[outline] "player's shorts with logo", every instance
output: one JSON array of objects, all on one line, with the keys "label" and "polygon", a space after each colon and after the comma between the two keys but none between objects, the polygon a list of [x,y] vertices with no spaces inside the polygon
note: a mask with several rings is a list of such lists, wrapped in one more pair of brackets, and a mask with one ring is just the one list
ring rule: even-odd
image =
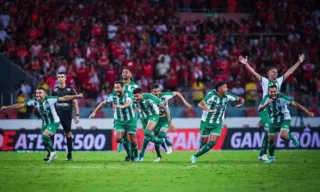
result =
[{"label": "player's shorts with logo", "polygon": [[144,119],[141,119],[141,121],[143,129],[146,129],[148,122],[151,121],[157,124],[159,120],[159,115],[152,115]]},{"label": "player's shorts with logo", "polygon": [[211,123],[211,124],[204,121],[201,121],[200,126],[200,132],[201,136],[215,135],[220,136],[223,125],[222,123]]},{"label": "player's shorts with logo", "polygon": [[165,129],[165,132],[167,132],[169,128],[169,124],[168,120],[166,116],[162,117],[160,117],[158,122],[155,128],[154,129],[154,133],[157,134],[159,133],[161,129]]},{"label": "player's shorts with logo", "polygon": [[271,124],[269,128],[269,134],[272,135],[277,134],[282,129],[289,131],[290,131],[290,129],[291,119],[289,120],[283,120],[282,122],[275,124]]},{"label": "player's shorts with logo", "polygon": [[119,121],[121,120],[114,120],[114,129],[115,131],[119,131],[126,132],[130,134],[134,134],[136,133],[137,125],[137,120],[138,119],[134,118],[130,120]]},{"label": "player's shorts with logo", "polygon": [[259,112],[259,115],[261,119],[261,122],[266,132],[267,130],[268,132],[271,122],[270,124],[270,119],[269,114],[267,110],[262,110],[264,111]]},{"label": "player's shorts with logo", "polygon": [[41,132],[41,134],[46,130],[53,134],[55,133],[60,125],[60,122],[56,123],[52,123],[47,125],[42,125]]},{"label": "player's shorts with logo", "polygon": [[72,120],[72,112],[68,113],[70,112],[60,112],[62,113],[57,113],[60,119],[61,126],[62,126],[65,133],[67,133],[71,132]]}]

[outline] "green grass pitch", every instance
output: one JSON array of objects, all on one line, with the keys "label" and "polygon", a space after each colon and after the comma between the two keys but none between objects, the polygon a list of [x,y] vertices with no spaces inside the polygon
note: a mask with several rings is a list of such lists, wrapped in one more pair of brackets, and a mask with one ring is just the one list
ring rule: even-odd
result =
[{"label": "green grass pitch", "polygon": [[276,164],[266,164],[257,160],[258,151],[213,151],[200,157],[197,164],[191,164],[189,159],[193,152],[175,152],[168,156],[163,153],[163,161],[154,164],[155,153],[146,152],[144,162],[123,162],[125,154],[113,152],[74,152],[72,162],[65,162],[66,153],[59,152],[57,161],[48,164],[42,160],[46,153],[22,153],[0,152],[0,192],[14,192],[18,191],[31,192],[40,191],[51,192],[74,191],[78,192],[83,191],[88,192],[95,191],[108,192],[115,191],[120,192],[125,191],[140,192],[145,191],[164,192],[179,191],[188,192],[213,191],[217,192],[232,191],[240,192],[261,191],[269,191],[294,192],[298,191],[309,192],[320,191],[320,150],[307,151],[301,150],[294,151],[276,151]]}]

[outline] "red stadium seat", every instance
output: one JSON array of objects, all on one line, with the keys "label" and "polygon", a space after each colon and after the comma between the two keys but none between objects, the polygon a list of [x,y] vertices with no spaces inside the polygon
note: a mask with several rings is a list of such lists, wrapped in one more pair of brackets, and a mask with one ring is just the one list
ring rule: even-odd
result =
[{"label": "red stadium seat", "polygon": [[95,118],[105,118],[104,112],[102,111],[100,111],[96,113]]},{"label": "red stadium seat", "polygon": [[18,119],[18,116],[17,111],[13,110],[9,110],[7,111],[8,119]]},{"label": "red stadium seat", "polygon": [[85,107],[86,105],[85,99],[84,98],[80,98],[76,101],[78,101],[78,106],[81,107]]},{"label": "red stadium seat", "polygon": [[0,119],[6,119],[6,115],[5,111],[1,110],[0,111]]},{"label": "red stadium seat", "polygon": [[257,109],[255,108],[248,108],[244,111],[246,112],[246,116],[249,117],[257,117],[258,115]]}]

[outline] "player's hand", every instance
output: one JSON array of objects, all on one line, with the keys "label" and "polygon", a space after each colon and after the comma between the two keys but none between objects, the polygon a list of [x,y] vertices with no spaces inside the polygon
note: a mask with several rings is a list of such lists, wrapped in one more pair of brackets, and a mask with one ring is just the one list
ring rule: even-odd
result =
[{"label": "player's hand", "polygon": [[312,117],[314,117],[314,113],[313,113],[309,111],[307,113],[308,117],[314,118]]},{"label": "player's hand", "polygon": [[188,103],[186,103],[185,106],[187,109],[191,109],[193,107]]},{"label": "player's hand", "polygon": [[75,124],[78,124],[79,122],[79,116],[75,116],[74,121]]},{"label": "player's hand", "polygon": [[302,55],[299,55],[299,62],[302,63],[305,59],[305,55],[304,54],[300,54]]},{"label": "player's hand", "polygon": [[209,109],[205,111],[209,112],[213,112],[215,111],[211,109]]},{"label": "player's hand", "polygon": [[169,126],[171,127],[169,129],[174,132],[176,131],[175,127],[174,126],[171,122]]},{"label": "player's hand", "polygon": [[124,106],[118,104],[114,106],[117,106],[115,107],[122,109],[123,107]]},{"label": "player's hand", "polygon": [[243,64],[248,64],[248,59],[246,58],[248,58],[246,55],[245,59],[241,54],[238,58],[238,61]]},{"label": "player's hand", "polygon": [[91,119],[95,117],[96,113],[94,113],[94,112],[90,114],[89,119]]},{"label": "player's hand", "polygon": [[1,110],[6,110],[7,108],[7,106],[3,106],[2,105]]},{"label": "player's hand", "polygon": [[274,101],[273,99],[269,98],[268,98],[267,102],[265,103],[269,105],[270,104]]},{"label": "player's hand", "polygon": [[77,98],[82,98],[83,96],[83,94],[81,93],[77,95],[79,97]]},{"label": "player's hand", "polygon": [[234,107],[239,108],[243,106],[243,103],[239,103],[241,104],[238,104]]}]

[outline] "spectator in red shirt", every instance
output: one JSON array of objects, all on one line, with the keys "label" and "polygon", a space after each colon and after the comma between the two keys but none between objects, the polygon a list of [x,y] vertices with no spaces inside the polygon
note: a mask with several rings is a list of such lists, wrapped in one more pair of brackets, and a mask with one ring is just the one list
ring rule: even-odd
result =
[{"label": "spectator in red shirt", "polygon": [[167,87],[170,91],[174,91],[177,90],[178,84],[178,73],[172,68],[170,68],[170,70],[169,74],[167,78]]}]

